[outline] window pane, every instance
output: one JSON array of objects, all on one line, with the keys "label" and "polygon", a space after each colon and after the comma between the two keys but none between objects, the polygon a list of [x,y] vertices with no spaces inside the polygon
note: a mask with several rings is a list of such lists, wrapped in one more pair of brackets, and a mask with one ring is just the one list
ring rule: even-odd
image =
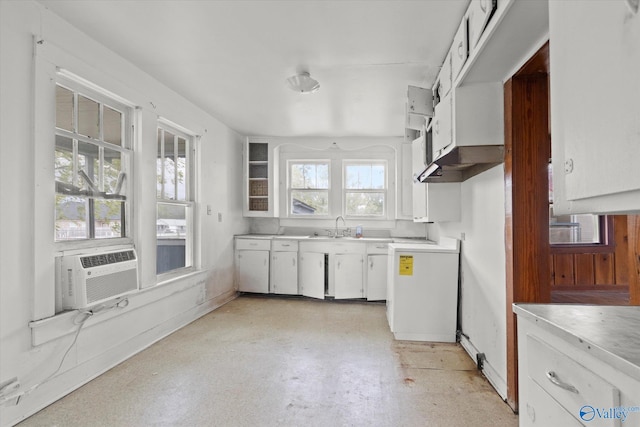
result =
[{"label": "window pane", "polygon": [[168,203],[157,203],[157,274],[164,273],[179,268],[187,267],[186,252],[188,234],[188,217],[190,214],[188,206],[167,204]]},{"label": "window pane", "polygon": [[56,86],[56,127],[62,129],[69,131],[73,131],[73,92],[60,86]]},{"label": "window pane", "polygon": [[165,152],[164,167],[164,198],[172,200],[175,199],[175,184],[176,170],[174,148],[174,135],[166,131],[164,133],[164,148]]},{"label": "window pane", "polygon": [[345,211],[347,215],[354,216],[380,216],[384,215],[384,205],[385,193],[376,193],[370,192],[364,193],[350,192],[346,194],[346,207]]},{"label": "window pane", "polygon": [[125,177],[122,171],[122,162],[121,153],[117,151],[104,148],[104,191],[113,194],[122,194],[122,187]]},{"label": "window pane", "polygon": [[88,199],[84,197],[70,196],[64,196],[56,193],[55,220],[55,241],[62,241],[84,239],[89,238],[87,227]]},{"label": "window pane", "polygon": [[295,215],[328,215],[329,207],[328,197],[329,195],[327,191],[291,191],[291,213]]},{"label": "window pane", "polygon": [[87,182],[86,178],[80,176],[79,187],[83,189],[99,191],[99,147],[93,144],[86,143],[78,141],[78,168],[86,174],[91,183]]},{"label": "window pane", "polygon": [[187,170],[186,166],[187,156],[187,143],[185,139],[179,137],[177,144],[176,178],[177,182],[177,200],[187,200]]},{"label": "window pane", "polygon": [[73,141],[72,139],[60,136],[56,136],[55,155],[55,162],[54,166],[55,172],[55,180],[58,182],[73,185]]},{"label": "window pane", "polygon": [[595,215],[586,214],[582,215],[550,216],[550,244],[597,244],[602,243],[600,236],[599,217]]},{"label": "window pane", "polygon": [[329,189],[329,168],[328,164],[291,164],[291,188],[304,189]]},{"label": "window pane", "polygon": [[114,200],[94,199],[94,212],[95,238],[99,239],[125,237],[124,234],[123,220],[124,210],[124,202]]},{"label": "window pane", "polygon": [[382,164],[360,164],[358,165],[347,165],[345,168],[345,173],[346,179],[345,188],[350,189],[384,189],[385,179],[385,166]]},{"label": "window pane", "polygon": [[104,141],[120,146],[122,146],[122,114],[118,111],[114,110],[107,106],[103,106],[103,118],[104,126],[103,130],[104,134]]},{"label": "window pane", "polygon": [[78,133],[93,138],[98,139],[100,135],[99,107],[99,103],[80,95],[78,97]]},{"label": "window pane", "polygon": [[162,175],[163,169],[162,146],[162,130],[158,129],[157,151],[156,166],[157,177],[156,180],[157,198],[160,199],[162,198],[162,188],[163,180]]}]

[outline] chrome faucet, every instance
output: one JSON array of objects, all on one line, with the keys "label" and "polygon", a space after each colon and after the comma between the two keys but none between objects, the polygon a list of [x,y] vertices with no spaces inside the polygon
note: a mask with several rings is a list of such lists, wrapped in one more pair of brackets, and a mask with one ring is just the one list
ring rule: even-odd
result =
[{"label": "chrome faucet", "polygon": [[347,226],[346,225],[344,218],[342,216],[338,216],[335,221],[335,230],[334,237],[338,237],[338,220],[342,218],[343,226]]}]

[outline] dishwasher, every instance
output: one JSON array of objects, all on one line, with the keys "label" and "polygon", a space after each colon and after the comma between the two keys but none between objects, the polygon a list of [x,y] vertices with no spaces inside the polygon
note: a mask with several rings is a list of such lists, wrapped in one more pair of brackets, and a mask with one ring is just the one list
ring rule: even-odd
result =
[{"label": "dishwasher", "polygon": [[395,243],[389,244],[387,304],[387,317],[390,328],[396,340],[443,342],[456,342],[458,282],[460,243],[457,239],[443,238],[436,244]]}]

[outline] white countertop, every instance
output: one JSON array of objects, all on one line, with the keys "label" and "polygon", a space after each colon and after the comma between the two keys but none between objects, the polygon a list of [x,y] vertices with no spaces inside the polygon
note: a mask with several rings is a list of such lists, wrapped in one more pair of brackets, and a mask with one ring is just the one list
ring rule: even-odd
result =
[{"label": "white countertop", "polygon": [[420,245],[431,244],[436,244],[432,241],[429,241],[424,238],[396,237],[364,237],[360,238],[352,237],[337,237],[337,238],[326,236],[291,235],[273,235],[251,234],[247,234],[245,235],[236,235],[237,238],[262,239],[294,240],[307,241],[317,241],[356,242],[369,242],[374,243],[378,242],[391,243],[404,243]]},{"label": "white countertop", "polygon": [[601,360],[634,378],[640,380],[640,306],[614,306],[559,304],[513,304],[513,311],[519,316],[533,321],[540,327],[560,337],[566,341],[586,351]]}]

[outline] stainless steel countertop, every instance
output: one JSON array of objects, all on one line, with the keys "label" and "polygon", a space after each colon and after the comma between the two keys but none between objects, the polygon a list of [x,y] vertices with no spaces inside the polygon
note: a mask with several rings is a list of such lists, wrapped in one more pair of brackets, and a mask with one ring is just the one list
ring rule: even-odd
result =
[{"label": "stainless steel countertop", "polygon": [[542,328],[558,336],[571,344],[584,350],[608,364],[640,381],[640,306],[612,306],[590,305],[556,304],[513,304],[513,311],[519,316],[535,322]]}]

